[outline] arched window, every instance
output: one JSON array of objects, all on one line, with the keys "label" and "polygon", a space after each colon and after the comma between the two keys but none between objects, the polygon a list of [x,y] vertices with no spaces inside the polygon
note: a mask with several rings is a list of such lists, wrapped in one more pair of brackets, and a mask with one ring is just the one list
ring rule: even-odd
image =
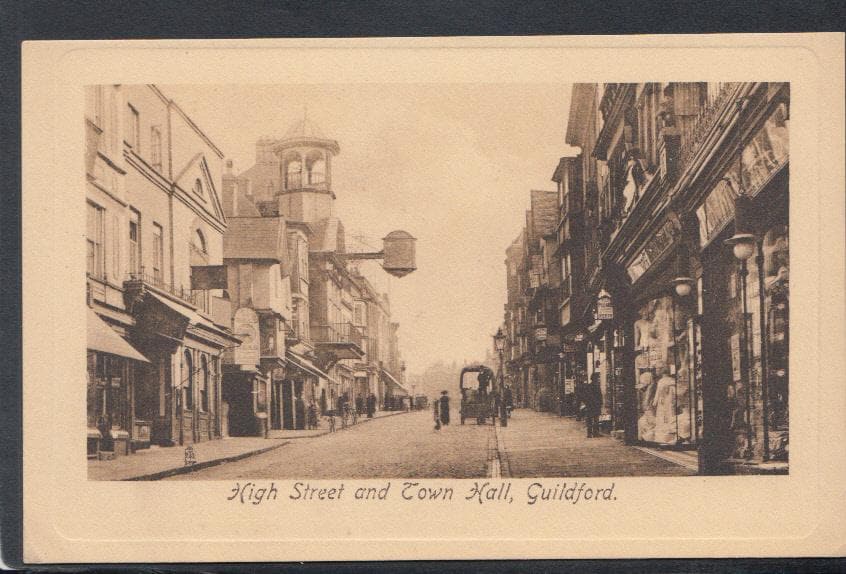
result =
[{"label": "arched window", "polygon": [[194,184],[194,192],[198,195],[202,197],[204,196],[203,188],[203,184],[199,178],[196,178]]},{"label": "arched window", "polygon": [[313,152],[308,155],[306,160],[307,182],[309,184],[319,184],[325,182],[325,161],[322,152]]},{"label": "arched window", "polygon": [[209,412],[209,399],[210,377],[209,365],[205,355],[203,355],[201,359],[200,399],[200,407],[203,412]]},{"label": "arched window", "polygon": [[193,362],[190,350],[186,349],[184,353],[184,361],[183,382],[184,394],[183,403],[186,410],[193,410],[194,384],[194,373]]},{"label": "arched window", "polygon": [[302,177],[303,173],[302,157],[298,153],[294,152],[286,155],[284,163],[284,171],[283,175],[284,179],[284,189],[296,189],[301,187],[303,179]]}]

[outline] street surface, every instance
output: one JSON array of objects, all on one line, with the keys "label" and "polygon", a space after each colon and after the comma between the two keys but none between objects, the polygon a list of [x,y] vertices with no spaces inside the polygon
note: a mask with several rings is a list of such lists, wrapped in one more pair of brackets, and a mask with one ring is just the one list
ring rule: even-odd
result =
[{"label": "street surface", "polygon": [[462,426],[458,421],[458,413],[455,407],[452,411],[452,424],[435,431],[431,411],[422,411],[377,419],[335,433],[312,438],[295,439],[280,448],[241,460],[173,477],[166,480],[302,479],[448,478],[602,476],[679,476],[695,474],[692,470],[609,438],[586,439],[583,424],[568,418],[523,409],[515,411],[506,428],[488,424],[480,426],[471,421]]}]

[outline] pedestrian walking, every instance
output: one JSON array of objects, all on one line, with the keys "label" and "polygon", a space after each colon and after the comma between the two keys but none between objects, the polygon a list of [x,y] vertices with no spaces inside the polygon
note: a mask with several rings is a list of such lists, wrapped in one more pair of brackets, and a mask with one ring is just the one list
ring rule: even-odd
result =
[{"label": "pedestrian walking", "polygon": [[318,424],[317,407],[314,401],[310,401],[307,411],[307,425],[309,430],[313,430],[317,428]]},{"label": "pedestrian walking", "polygon": [[375,394],[371,393],[367,399],[366,403],[367,413],[367,418],[373,418],[375,411],[377,399],[376,400]]},{"label": "pedestrian walking", "polygon": [[598,418],[600,413],[602,397],[599,384],[600,376],[599,372],[594,372],[591,376],[589,381],[585,386],[583,392],[584,394],[583,399],[585,406],[585,415],[587,434],[588,438],[599,437],[598,426]]},{"label": "pedestrian walking", "polygon": [[448,391],[443,390],[439,401],[440,403],[440,420],[443,425],[448,425],[450,421],[449,404],[449,400]]},{"label": "pedestrian walking", "polygon": [[363,414],[365,410],[365,401],[363,396],[359,395],[357,395],[355,400],[356,410],[357,414]]},{"label": "pedestrian walking", "polygon": [[437,399],[433,401],[433,412],[435,424],[434,428],[436,431],[441,429],[441,425],[439,409],[439,400]]},{"label": "pedestrian walking", "polygon": [[513,409],[513,395],[510,386],[506,385],[504,391],[504,397],[507,415],[510,417],[511,413]]}]

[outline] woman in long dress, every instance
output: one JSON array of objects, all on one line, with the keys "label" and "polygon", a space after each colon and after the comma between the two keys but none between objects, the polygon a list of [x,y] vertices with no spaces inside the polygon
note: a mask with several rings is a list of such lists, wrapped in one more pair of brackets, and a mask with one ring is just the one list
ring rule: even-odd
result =
[{"label": "woman in long dress", "polygon": [[655,429],[654,438],[655,442],[671,444],[676,442],[677,434],[677,423],[675,413],[675,379],[670,375],[668,367],[664,366],[661,370],[661,376],[656,385],[655,396],[653,402],[655,410]]}]

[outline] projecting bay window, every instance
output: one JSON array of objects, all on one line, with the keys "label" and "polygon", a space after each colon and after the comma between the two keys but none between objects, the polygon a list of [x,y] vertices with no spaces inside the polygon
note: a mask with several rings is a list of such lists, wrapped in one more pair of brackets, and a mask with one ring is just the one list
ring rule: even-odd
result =
[{"label": "projecting bay window", "polygon": [[104,209],[92,203],[88,202],[86,206],[87,210],[87,228],[86,237],[87,249],[86,254],[88,275],[100,279],[105,279],[104,236]]}]

